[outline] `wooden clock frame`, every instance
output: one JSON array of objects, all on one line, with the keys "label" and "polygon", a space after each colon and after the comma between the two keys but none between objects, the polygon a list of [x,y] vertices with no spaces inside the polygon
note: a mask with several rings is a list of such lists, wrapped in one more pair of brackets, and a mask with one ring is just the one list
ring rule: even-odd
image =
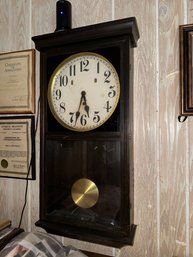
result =
[{"label": "wooden clock frame", "polygon": [[[36,48],[40,53],[40,101],[41,113],[40,136],[41,140],[40,159],[40,219],[36,222],[37,226],[44,228],[47,232],[63,236],[105,245],[116,247],[133,244],[136,227],[133,223],[133,213],[134,209],[133,202],[134,180],[133,155],[133,50],[136,46],[139,34],[135,17],[124,19],[57,32],[33,37]],[[47,90],[50,77],[54,70],[63,60],[71,55],[80,52],[94,52],[102,55],[113,64],[119,76],[121,87],[121,91],[119,103],[111,118],[100,127],[95,130],[81,133],[67,130],[56,121],[49,110],[47,99]],[[100,202],[90,209],[77,211],[78,206],[71,212],[72,204],[69,191],[74,181],[85,176],[95,182],[99,187]],[[111,219],[114,209],[118,210],[115,218]],[[106,214],[107,204],[111,210]],[[100,186],[106,189],[100,192]],[[118,205],[114,206],[117,198]],[[104,206],[100,203],[106,201]]]}]

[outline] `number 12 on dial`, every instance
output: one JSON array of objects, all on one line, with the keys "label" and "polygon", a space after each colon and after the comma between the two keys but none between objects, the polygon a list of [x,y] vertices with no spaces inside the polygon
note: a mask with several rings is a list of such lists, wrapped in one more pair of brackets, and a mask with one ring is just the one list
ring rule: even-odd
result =
[{"label": "number 12 on dial", "polygon": [[120,95],[120,83],[118,75],[112,63],[101,55],[89,52],[84,52],[72,55],[59,64],[53,73],[49,82],[48,91],[48,101],[51,112],[57,121],[63,126],[68,129],[81,132],[96,129],[108,120],[113,113],[118,103]]}]

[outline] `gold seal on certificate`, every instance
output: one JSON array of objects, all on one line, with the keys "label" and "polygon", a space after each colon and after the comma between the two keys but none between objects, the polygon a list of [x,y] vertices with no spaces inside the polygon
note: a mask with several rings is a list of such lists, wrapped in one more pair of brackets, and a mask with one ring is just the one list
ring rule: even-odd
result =
[{"label": "gold seal on certificate", "polygon": [[6,169],[8,166],[8,161],[4,159],[2,159],[1,162],[1,167]]},{"label": "gold seal on certificate", "polygon": [[34,166],[35,162],[34,155],[34,137],[33,133],[34,129],[34,121],[33,117],[12,117],[1,117],[0,120],[0,176],[6,177],[23,178],[34,179]]}]

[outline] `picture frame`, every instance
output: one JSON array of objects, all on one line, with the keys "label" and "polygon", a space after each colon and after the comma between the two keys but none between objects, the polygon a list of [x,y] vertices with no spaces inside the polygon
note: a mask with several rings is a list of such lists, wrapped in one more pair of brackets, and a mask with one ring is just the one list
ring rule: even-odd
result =
[{"label": "picture frame", "polygon": [[35,49],[28,49],[28,50],[9,52],[0,54],[0,75],[1,73],[0,80],[0,114],[31,114],[35,113]]},{"label": "picture frame", "polygon": [[188,24],[186,25],[180,25],[179,29],[180,45],[180,109],[181,115],[186,116],[193,116],[193,24]]},{"label": "picture frame", "polygon": [[34,116],[10,116],[2,117],[1,115],[0,120],[0,177],[4,177],[24,179],[35,180],[35,125]]}]

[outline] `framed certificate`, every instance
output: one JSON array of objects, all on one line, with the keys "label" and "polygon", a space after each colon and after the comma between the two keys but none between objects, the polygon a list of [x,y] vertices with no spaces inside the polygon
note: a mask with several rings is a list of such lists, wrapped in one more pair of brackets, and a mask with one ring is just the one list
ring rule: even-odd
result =
[{"label": "framed certificate", "polygon": [[12,117],[8,117],[0,117],[0,176],[4,177],[8,177],[24,179],[35,179],[35,141],[34,116],[21,117],[23,116]]},{"label": "framed certificate", "polygon": [[0,54],[0,114],[19,113],[35,113],[35,52],[34,48],[29,50]]},{"label": "framed certificate", "polygon": [[192,116],[193,114],[193,24],[188,24],[186,25],[182,25],[179,27],[180,37],[180,91],[181,95],[180,100],[180,104],[181,114],[185,116]]}]

